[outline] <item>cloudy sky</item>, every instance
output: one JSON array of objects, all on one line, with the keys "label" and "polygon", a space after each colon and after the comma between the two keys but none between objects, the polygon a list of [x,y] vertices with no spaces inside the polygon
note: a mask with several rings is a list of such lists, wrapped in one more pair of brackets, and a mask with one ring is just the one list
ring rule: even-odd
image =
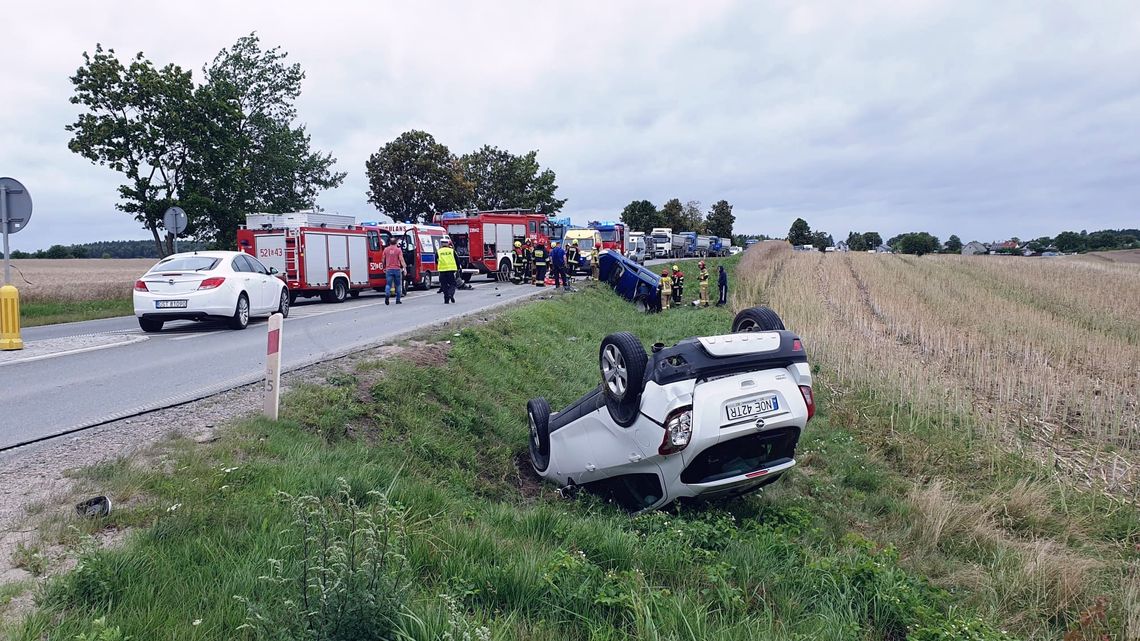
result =
[{"label": "cloudy sky", "polygon": [[729,201],[734,205],[738,231],[783,236],[796,216],[840,238],[853,230],[892,234],[915,229],[979,240],[1050,235],[1065,229],[1140,226],[1140,2],[979,2],[924,0],[609,2],[212,2],[43,2],[6,5],[0,88],[0,173],[22,180],[35,200],[32,224],[11,239],[16,249],[89,241],[148,237],[129,216],[114,209],[120,176],[70,153],[64,127],[76,118],[69,78],[97,42],[126,56],[141,51],[157,64],[174,63],[197,70],[239,37],[256,30],[265,46],[281,46],[308,74],[298,108],[317,149],[331,152],[348,176],[343,186],[319,197],[323,208],[370,219],[363,162],[380,146],[410,128],[425,129],[458,154],[488,143],[519,153],[538,148],[540,162],[553,169],[574,220],[616,216],[631,199]]}]

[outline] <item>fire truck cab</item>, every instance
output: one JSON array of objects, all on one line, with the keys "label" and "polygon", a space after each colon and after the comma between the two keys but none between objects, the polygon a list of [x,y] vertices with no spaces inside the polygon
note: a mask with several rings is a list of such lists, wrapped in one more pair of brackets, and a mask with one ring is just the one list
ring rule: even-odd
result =
[{"label": "fire truck cab", "polygon": [[463,278],[468,281],[470,274],[485,273],[495,280],[509,281],[514,269],[514,242],[528,240],[549,244],[549,236],[553,228],[547,216],[528,209],[500,210],[472,212],[450,212],[435,216],[437,221],[451,237],[460,266],[464,269]]},{"label": "fire truck cab", "polygon": [[593,221],[588,224],[590,228],[598,230],[601,236],[601,245],[600,249],[607,249],[612,250],[624,256],[627,250],[627,231],[625,225],[619,222],[605,221]]},{"label": "fire truck cab", "polygon": [[[420,224],[366,222],[361,225],[371,232],[371,241],[379,254],[387,244],[390,238],[395,237],[398,245],[403,251],[409,274],[403,281],[409,285],[421,289],[430,289],[438,279],[437,255],[442,239],[448,233],[443,226]],[[369,270],[372,276],[383,282],[385,273],[378,257],[375,261],[370,261]]]}]

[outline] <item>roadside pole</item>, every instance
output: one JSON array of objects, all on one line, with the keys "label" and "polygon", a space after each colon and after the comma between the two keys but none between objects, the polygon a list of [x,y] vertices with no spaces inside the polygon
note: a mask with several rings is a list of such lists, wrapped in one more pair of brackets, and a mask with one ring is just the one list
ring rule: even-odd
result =
[{"label": "roadside pole", "polygon": [[280,356],[281,336],[284,317],[278,312],[269,317],[268,326],[268,339],[267,348],[264,411],[265,416],[273,420],[278,418],[280,394]]},{"label": "roadside pole", "polygon": [[27,190],[19,181],[4,176],[0,181],[0,228],[3,238],[4,272],[3,286],[0,286],[0,350],[7,351],[23,349],[24,345],[20,335],[20,315],[19,294],[17,288],[11,285],[9,235],[17,232],[24,228],[30,219],[32,210],[32,202]]}]

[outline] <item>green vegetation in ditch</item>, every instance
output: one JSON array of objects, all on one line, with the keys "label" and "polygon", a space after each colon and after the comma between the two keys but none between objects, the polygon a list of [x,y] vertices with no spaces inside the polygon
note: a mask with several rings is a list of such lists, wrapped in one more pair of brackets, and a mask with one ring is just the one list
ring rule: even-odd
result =
[{"label": "green vegetation in ditch", "polygon": [[21,326],[27,327],[134,315],[133,302],[129,299],[109,300],[33,302],[22,302],[20,311]]},{"label": "green vegetation in ditch", "polygon": [[632,517],[587,495],[564,501],[526,469],[525,401],[543,394],[558,408],[597,384],[597,344],[610,331],[631,330],[647,344],[727,331],[732,316],[727,310],[682,308],[644,317],[600,286],[505,312],[499,318],[434,333],[426,347],[412,343],[400,357],[365,362],[287,395],[282,421],[250,420],[228,427],[214,444],[170,441],[161,461],[104,463],[83,473],[122,506],[95,529],[137,528],[124,544],[112,550],[85,543],[77,569],[49,583],[35,612],[13,633],[17,639],[73,639],[80,635],[141,639],[701,639],[1002,639],[1001,622],[983,623],[969,594],[947,592],[911,570],[893,525],[919,517],[905,498],[911,484],[865,448],[828,408],[838,398],[817,385],[821,409],[800,442],[801,466],[760,497]]}]

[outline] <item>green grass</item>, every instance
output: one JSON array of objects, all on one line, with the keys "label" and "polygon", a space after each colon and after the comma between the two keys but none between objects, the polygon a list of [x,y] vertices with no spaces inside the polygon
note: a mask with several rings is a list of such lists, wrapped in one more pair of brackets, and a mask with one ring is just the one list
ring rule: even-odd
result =
[{"label": "green grass", "polygon": [[111,300],[35,302],[22,302],[20,307],[21,326],[27,327],[98,319],[121,316],[128,316],[134,313],[132,301],[128,298]]},{"label": "green grass", "polygon": [[[932,579],[982,561],[993,551],[918,550],[909,532],[919,516],[906,498],[920,474],[898,463],[870,428],[887,406],[878,400],[816,386],[820,409],[800,443],[800,466],[759,497],[633,517],[588,495],[564,501],[520,467],[526,449],[525,401],[540,393],[558,408],[596,384],[597,346],[606,333],[631,330],[647,344],[727,331],[732,315],[726,310],[685,308],[644,316],[600,286],[582,292],[512,309],[491,322],[438,330],[426,340],[451,343],[446,365],[425,365],[422,358],[364,361],[318,385],[305,385],[286,396],[281,421],[250,420],[228,427],[219,441],[204,446],[180,439],[165,443],[168,466],[143,465],[123,460],[91,467],[82,474],[125,506],[95,527],[137,527],[123,547],[108,551],[84,543],[79,568],[47,585],[36,612],[13,632],[15,639],[72,639],[102,626],[137,639],[318,638],[292,628],[301,618],[289,602],[320,594],[328,638],[473,638],[553,640],[652,639],[1000,639],[1002,625],[1029,631],[983,595],[941,587]],[[388,550],[375,581],[362,579],[363,559],[379,549]],[[999,465],[981,481],[994,486],[1025,470],[1011,462],[1008,473]],[[384,545],[359,533],[369,519],[384,523]],[[1026,532],[1056,532],[1057,524],[1047,518],[1020,523]],[[1110,536],[1135,536],[1134,521],[1123,516]],[[973,458],[973,452],[951,452],[931,468]],[[1045,628],[1050,634],[1068,628],[1067,611]],[[953,533],[946,546],[970,544]],[[917,448],[916,436],[893,446]]]}]

